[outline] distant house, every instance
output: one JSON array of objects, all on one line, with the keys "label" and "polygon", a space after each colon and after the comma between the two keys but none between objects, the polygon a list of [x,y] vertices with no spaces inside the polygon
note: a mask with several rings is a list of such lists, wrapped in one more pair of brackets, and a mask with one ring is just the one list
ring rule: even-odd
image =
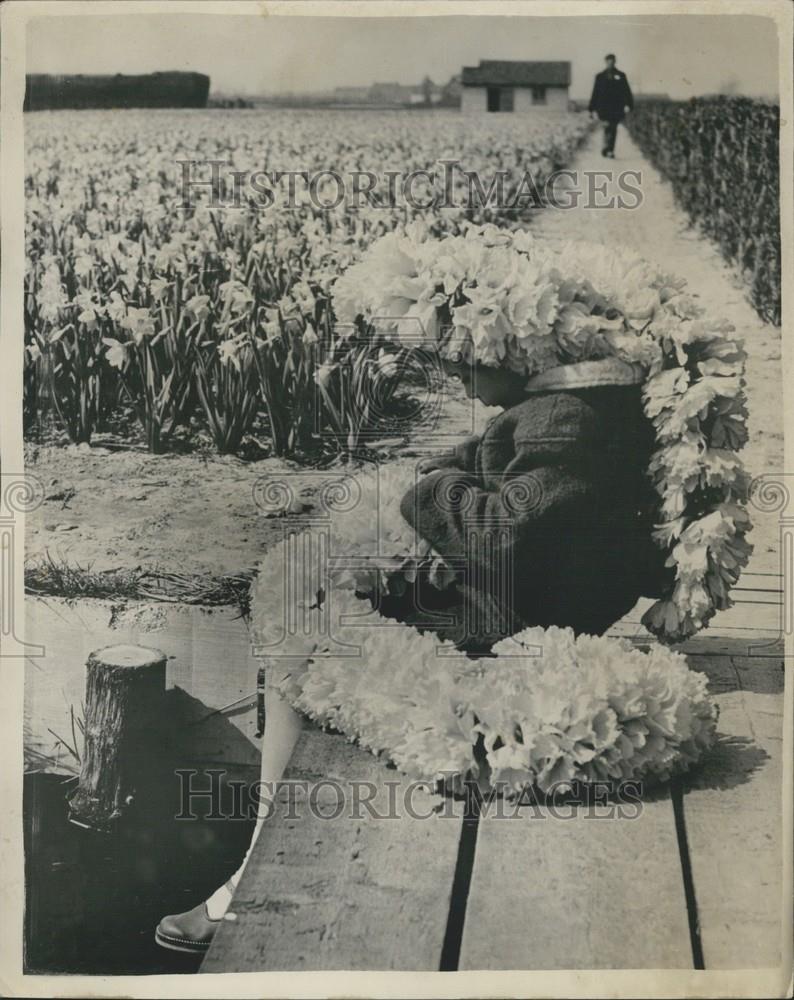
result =
[{"label": "distant house", "polygon": [[571,71],[570,61],[525,61],[481,60],[478,67],[463,67],[461,80],[462,86],[461,109],[465,112],[487,112],[567,111]]},{"label": "distant house", "polygon": [[369,88],[368,99],[370,103],[384,105],[406,105],[411,103],[411,94],[420,92],[418,87],[405,86],[395,82],[375,83]]},{"label": "distant house", "polygon": [[325,105],[360,106],[365,107],[403,109],[412,108],[419,109],[454,104],[456,100],[447,98],[447,88],[436,85],[428,75],[419,84],[406,85],[395,82],[376,82],[368,86],[338,86],[332,91],[321,92],[310,94],[273,96],[270,100],[280,103],[287,99],[294,103],[312,102],[318,106]]},{"label": "distant house", "polygon": [[368,103],[378,106],[411,107],[436,105],[441,102],[441,88],[434,84],[428,76],[421,83],[417,85],[404,85],[394,82],[383,83],[377,82],[368,89]]},{"label": "distant house", "polygon": [[367,102],[369,95],[369,87],[364,87],[349,86],[345,87],[335,87],[333,94],[334,100],[346,103],[363,103]]}]

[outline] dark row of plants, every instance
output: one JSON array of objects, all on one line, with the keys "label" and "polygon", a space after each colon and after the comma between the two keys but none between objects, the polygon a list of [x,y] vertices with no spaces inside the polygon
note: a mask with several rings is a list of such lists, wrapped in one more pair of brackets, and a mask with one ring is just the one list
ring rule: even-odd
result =
[{"label": "dark row of plants", "polygon": [[752,304],[763,319],[779,325],[781,318],[781,257],[779,213],[779,106],[743,97],[720,96],[680,102],[665,100],[641,102],[627,124],[644,154],[671,183],[677,201],[701,230],[718,243],[726,259],[737,265],[747,283]]}]

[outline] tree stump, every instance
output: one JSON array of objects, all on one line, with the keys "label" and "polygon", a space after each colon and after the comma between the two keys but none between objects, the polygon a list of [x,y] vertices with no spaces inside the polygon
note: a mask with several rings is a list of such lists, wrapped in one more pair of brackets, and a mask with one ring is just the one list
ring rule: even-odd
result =
[{"label": "tree stump", "polygon": [[115,645],[91,653],[87,662],[85,716],[85,742],[78,787],[69,802],[71,821],[93,829],[108,830],[134,805],[139,808],[141,792],[152,780],[160,743],[162,711],[165,691],[166,655],[155,649],[130,645]]}]

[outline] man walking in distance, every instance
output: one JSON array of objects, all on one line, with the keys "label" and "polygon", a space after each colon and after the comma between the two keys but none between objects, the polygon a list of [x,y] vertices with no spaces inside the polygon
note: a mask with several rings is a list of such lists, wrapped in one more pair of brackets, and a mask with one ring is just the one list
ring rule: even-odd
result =
[{"label": "man walking in distance", "polygon": [[623,120],[625,112],[633,109],[633,97],[626,74],[616,68],[616,56],[610,53],[605,57],[606,69],[596,75],[589,107],[590,114],[595,113],[604,124],[604,142],[602,150],[602,156],[613,158],[618,124]]}]

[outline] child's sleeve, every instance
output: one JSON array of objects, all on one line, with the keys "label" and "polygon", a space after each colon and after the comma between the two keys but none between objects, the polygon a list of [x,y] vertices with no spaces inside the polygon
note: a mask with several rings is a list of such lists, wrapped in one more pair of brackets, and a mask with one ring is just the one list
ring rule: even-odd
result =
[{"label": "child's sleeve", "polygon": [[531,545],[534,535],[546,542],[550,534],[572,526],[580,527],[590,503],[591,485],[585,477],[571,469],[558,466],[541,466],[531,471],[513,475],[506,479],[503,490],[489,490],[481,487],[476,476],[454,470],[438,470],[422,478],[403,498],[400,511],[422,538],[444,557],[477,557],[475,550],[468,551],[467,538],[473,530],[479,539],[490,538],[499,541],[506,527],[510,527],[512,544],[524,548]]},{"label": "child's sleeve", "polygon": [[467,472],[474,472],[477,452],[481,439],[479,435],[469,435],[454,448],[454,454],[459,468]]},{"label": "child's sleeve", "polygon": [[423,462],[421,471],[454,470],[473,473],[475,470],[477,449],[481,438],[475,434],[467,437],[453,448],[448,451],[437,454]]}]

